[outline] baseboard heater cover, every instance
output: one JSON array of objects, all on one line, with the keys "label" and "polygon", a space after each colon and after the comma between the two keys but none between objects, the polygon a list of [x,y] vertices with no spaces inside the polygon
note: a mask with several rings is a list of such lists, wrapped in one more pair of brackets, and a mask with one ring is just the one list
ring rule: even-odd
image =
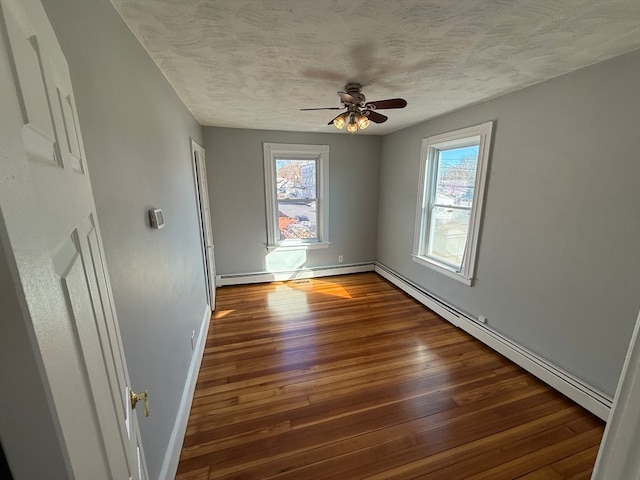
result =
[{"label": "baseboard heater cover", "polygon": [[471,316],[444,301],[390,268],[377,262],[374,271],[395,285],[406,293],[444,318],[455,326],[463,330],[523,368],[561,393],[565,395],[603,420],[607,421],[611,408],[613,399],[601,391],[503,335]]},{"label": "baseboard heater cover", "polygon": [[360,263],[307,268],[284,271],[268,272],[257,272],[234,274],[216,275],[216,286],[248,284],[253,283],[265,283],[275,281],[284,281],[305,278],[316,278],[320,277],[374,271],[375,265],[373,262]]}]

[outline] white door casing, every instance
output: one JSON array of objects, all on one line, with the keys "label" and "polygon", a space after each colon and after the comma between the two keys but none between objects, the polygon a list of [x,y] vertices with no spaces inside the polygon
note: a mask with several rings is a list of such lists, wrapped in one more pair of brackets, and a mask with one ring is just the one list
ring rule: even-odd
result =
[{"label": "white door casing", "polygon": [[215,310],[215,258],[210,211],[207,176],[206,172],[205,149],[196,142],[191,140],[193,164],[199,213],[199,223],[201,231],[201,239],[203,247],[203,256],[207,289],[207,297],[212,311]]},{"label": "white door casing", "polygon": [[640,457],[639,453],[640,445],[640,312],[639,312],[616,391],[612,408],[604,433],[592,475],[591,480],[635,480],[640,479]]},{"label": "white door casing", "polygon": [[136,415],[129,401],[129,379],[113,299],[67,64],[42,5],[36,0],[0,0],[0,14],[3,94],[0,205],[3,247],[11,254],[16,284],[22,285],[26,321],[32,333],[33,354],[38,360],[48,396],[43,401],[56,425],[70,479],[147,479]]}]

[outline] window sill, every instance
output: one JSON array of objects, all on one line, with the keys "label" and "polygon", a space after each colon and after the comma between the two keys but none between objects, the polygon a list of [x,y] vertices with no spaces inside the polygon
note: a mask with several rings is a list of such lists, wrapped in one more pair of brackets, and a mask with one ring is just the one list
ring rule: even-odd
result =
[{"label": "window sill", "polygon": [[418,255],[412,254],[412,260],[419,264],[427,267],[452,279],[464,284],[468,286],[472,286],[473,279],[465,276],[462,274],[457,272],[452,269],[440,264],[436,263],[430,259]]},{"label": "window sill", "polygon": [[267,244],[266,247],[268,251],[276,251],[299,250],[307,250],[327,248],[330,246],[331,242],[316,242],[312,243],[298,243],[276,244]]}]

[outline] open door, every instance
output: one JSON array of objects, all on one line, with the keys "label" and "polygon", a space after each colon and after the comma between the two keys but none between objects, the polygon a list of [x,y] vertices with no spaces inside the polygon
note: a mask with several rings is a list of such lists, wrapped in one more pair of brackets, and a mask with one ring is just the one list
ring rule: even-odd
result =
[{"label": "open door", "polygon": [[[37,364],[46,398],[39,399],[53,422],[69,479],[121,479],[146,480],[147,474],[139,432],[113,299],[67,63],[40,1],[0,0],[0,75],[2,106],[0,157],[0,247],[8,263],[15,294],[22,306],[20,313],[10,313],[21,317],[29,336],[32,356]],[[5,447],[10,467],[13,458]],[[29,451],[24,455],[37,456],[39,452]],[[28,416],[24,428],[36,428],[28,425]],[[144,401],[144,394],[135,398]]]},{"label": "open door", "polygon": [[640,312],[639,312],[616,391],[613,406],[604,433],[592,475],[591,480],[630,479],[640,479],[640,459],[638,455],[638,449],[640,436]]},{"label": "open door", "polygon": [[207,288],[207,297],[212,311],[215,310],[215,261],[213,239],[211,221],[205,158],[205,152],[204,148],[192,140],[192,156],[194,164],[194,169],[199,215],[199,221],[201,232],[201,237],[203,252],[203,258],[205,266],[205,277]]}]

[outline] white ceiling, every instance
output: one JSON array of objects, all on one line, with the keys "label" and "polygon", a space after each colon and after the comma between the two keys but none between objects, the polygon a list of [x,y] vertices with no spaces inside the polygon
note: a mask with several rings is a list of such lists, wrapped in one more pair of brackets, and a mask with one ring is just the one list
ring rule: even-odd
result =
[{"label": "white ceiling", "polygon": [[361,82],[368,101],[399,97],[408,100],[406,109],[384,111],[390,118],[385,124],[371,125],[363,134],[385,134],[444,113],[510,92],[635,49],[640,48],[640,0],[182,0],[110,0],[201,125],[276,130],[337,132],[336,128],[325,124],[338,113],[332,111],[300,112],[299,108],[340,106],[336,93],[349,81]]}]

